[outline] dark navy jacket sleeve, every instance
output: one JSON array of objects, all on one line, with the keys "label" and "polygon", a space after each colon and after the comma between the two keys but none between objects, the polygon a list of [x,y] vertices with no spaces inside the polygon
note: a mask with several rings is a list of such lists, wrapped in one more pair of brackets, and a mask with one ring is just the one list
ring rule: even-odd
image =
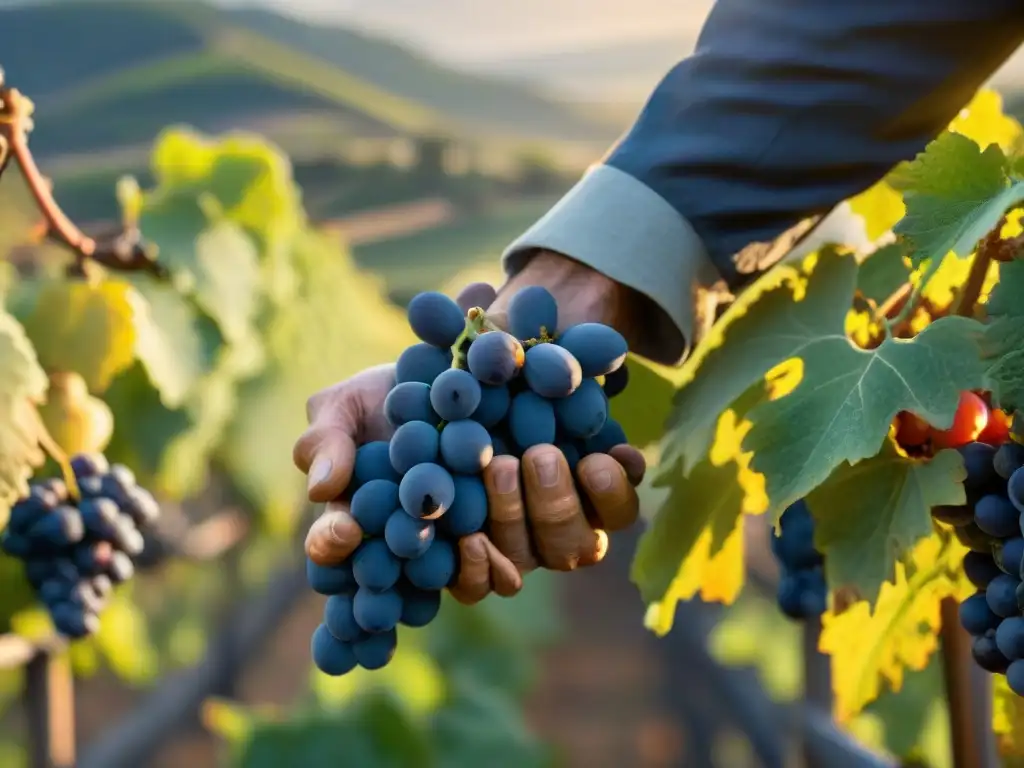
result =
[{"label": "dark navy jacket sleeve", "polygon": [[692,335],[692,286],[721,279],[737,290],[768,265],[745,257],[751,245],[769,243],[809,216],[819,215],[879,180],[895,163],[911,157],[938,134],[1024,39],[1024,0],[719,0],[706,22],[694,53],[674,68],[655,90],[632,129],[549,213],[505,252],[506,269],[514,272],[536,248],[559,251],[588,264],[644,294],[667,315],[678,348],[648,351],[663,360],[682,353],[682,338]]}]

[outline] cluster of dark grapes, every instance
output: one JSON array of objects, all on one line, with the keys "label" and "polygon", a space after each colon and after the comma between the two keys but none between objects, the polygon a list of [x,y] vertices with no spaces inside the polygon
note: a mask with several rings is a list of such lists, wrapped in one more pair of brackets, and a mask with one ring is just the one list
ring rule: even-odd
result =
[{"label": "cluster of dark grapes", "polygon": [[992,673],[1005,674],[1010,688],[1018,695],[1024,695],[1024,540],[1024,446],[1010,440],[997,447],[981,442],[971,443],[959,449],[964,458],[967,472],[965,483],[967,501],[966,505],[936,507],[931,511],[934,517],[953,526],[958,539],[971,550],[964,558],[963,565],[966,576],[978,590],[960,605],[960,623],[973,636],[972,653],[979,666]]},{"label": "cluster of dark grapes", "polygon": [[507,332],[494,327],[479,307],[464,313],[453,300],[435,291],[417,295],[407,308],[410,325],[421,341],[405,350],[396,362],[396,383],[384,402],[384,414],[395,431],[390,441],[369,442],[358,449],[353,473],[351,513],[363,530],[364,540],[347,563],[332,568],[306,563],[310,587],[328,597],[323,621],[312,637],[312,656],[317,667],[329,675],[343,675],[355,668],[378,669],[390,662],[397,644],[397,624],[420,628],[430,623],[439,611],[442,590],[458,576],[458,539],[486,529],[488,502],[481,474],[495,455],[520,455],[535,444],[558,445],[573,470],[581,457],[627,442],[624,430],[609,415],[609,398],[626,389],[626,341],[615,329],[597,323],[576,324],[557,337],[558,309],[553,296],[541,287],[527,287],[510,299]]},{"label": "cluster of dark grapes", "polygon": [[133,558],[141,554],[145,546],[142,530],[160,515],[159,505],[150,493],[138,485],[133,473],[122,465],[111,466],[101,455],[77,455],[71,462],[81,499],[73,499],[63,480],[54,478],[32,484],[28,495],[13,505],[7,527],[0,542],[4,552],[23,561],[27,578],[41,601],[47,608],[57,631],[69,638],[78,639],[94,633],[99,628],[99,616],[114,587],[130,579],[135,571]]},{"label": "cluster of dark grapes", "polygon": [[771,549],[780,566],[780,579],[778,584],[777,601],[782,613],[795,620],[806,620],[819,617],[826,611],[828,591],[824,574],[824,557],[814,547],[814,523],[813,518],[804,500],[799,500],[787,508],[780,517],[780,534],[771,538]]}]

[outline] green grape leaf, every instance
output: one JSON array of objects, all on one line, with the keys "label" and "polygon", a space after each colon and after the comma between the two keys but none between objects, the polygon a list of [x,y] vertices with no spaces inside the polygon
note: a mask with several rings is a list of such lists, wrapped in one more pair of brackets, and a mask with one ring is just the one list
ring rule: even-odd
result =
[{"label": "green grape leaf", "polygon": [[905,259],[904,249],[899,243],[892,243],[876,250],[862,261],[858,270],[856,290],[863,296],[879,305],[910,279],[910,269]]},{"label": "green grape leaf", "polygon": [[676,388],[677,371],[629,355],[626,365],[629,372],[629,382],[627,387],[620,395],[610,400],[610,415],[622,425],[632,444],[641,448],[659,441],[664,434],[666,422],[671,412],[671,404]]},{"label": "green grape leaf", "polygon": [[[772,510],[780,510],[811,492],[842,462],[854,463],[877,454],[893,419],[900,410],[911,411],[939,429],[951,426],[961,391],[981,388],[984,383],[984,367],[981,360],[981,324],[964,317],[944,317],[926,327],[920,334],[909,340],[888,338],[875,349],[863,350],[853,345],[844,332],[849,302],[840,296],[852,297],[855,274],[848,269],[845,276],[833,275],[835,282],[822,291],[836,298],[812,323],[794,324],[792,333],[803,341],[793,356],[799,359],[801,377],[795,388],[784,396],[758,405],[747,416],[754,423],[743,444],[743,450],[754,452],[751,469],[764,475]],[[814,301],[812,285],[805,300]]]},{"label": "green grape leaf", "polygon": [[815,545],[825,556],[826,575],[831,588],[854,586],[860,598],[874,605],[883,582],[894,580],[896,564],[934,530],[930,512],[932,506],[964,504],[965,500],[963,481],[966,476],[962,456],[955,450],[942,451],[929,461],[918,461],[899,454],[888,440],[879,454],[854,464],[840,464],[826,481],[808,494],[807,503],[815,519]]},{"label": "green grape leaf", "polygon": [[974,141],[958,133],[946,132],[935,140],[911,162],[894,172],[890,182],[903,192],[907,212],[893,230],[907,247],[912,263],[915,267],[930,259],[939,260],[950,252],[964,258],[973,252],[978,242],[997,226],[1006,212],[1024,201],[1024,182],[1011,179],[1009,163],[998,145],[993,144],[983,151]]},{"label": "green grape leaf", "polygon": [[1024,408],[1024,303],[1020,300],[1024,292],[1024,261],[1012,261],[999,265],[999,281],[993,290],[986,305],[988,321],[984,336],[984,348],[988,381],[987,388],[991,391],[996,405],[1010,412]]}]

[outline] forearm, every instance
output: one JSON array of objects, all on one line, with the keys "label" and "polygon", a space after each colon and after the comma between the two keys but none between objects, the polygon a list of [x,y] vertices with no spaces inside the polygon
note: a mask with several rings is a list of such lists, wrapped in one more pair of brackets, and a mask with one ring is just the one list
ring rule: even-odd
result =
[{"label": "forearm", "polygon": [[[684,336],[692,335],[692,288],[720,278],[736,290],[773,262],[750,256],[807,217],[825,213],[837,203],[873,183],[898,161],[911,157],[935,136],[1017,45],[1024,33],[1024,9],[1014,0],[894,0],[845,3],[823,0],[718,0],[694,53],[663,80],[627,137],[542,220],[507,251],[506,267],[515,273],[537,248],[563,252],[650,298]],[[665,361],[683,351],[666,337],[649,354]]]}]

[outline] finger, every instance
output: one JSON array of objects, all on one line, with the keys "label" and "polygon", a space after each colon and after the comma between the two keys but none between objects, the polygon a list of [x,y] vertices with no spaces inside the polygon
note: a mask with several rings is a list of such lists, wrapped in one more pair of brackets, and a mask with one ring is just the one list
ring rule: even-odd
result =
[{"label": "finger", "polygon": [[459,543],[460,566],[456,583],[448,590],[457,601],[466,605],[472,605],[483,599],[491,591],[490,576],[490,561],[486,536],[480,532],[463,538]]},{"label": "finger", "polygon": [[349,484],[355,460],[356,446],[351,435],[329,424],[318,424],[306,430],[296,443],[293,450],[293,456],[296,466],[308,473],[307,492],[309,500],[313,502],[326,502],[337,498]]},{"label": "finger", "polygon": [[310,527],[305,542],[306,555],[315,563],[322,566],[330,566],[337,565],[347,559],[363,540],[363,531],[350,514],[347,502],[334,502],[328,504],[324,512]]},{"label": "finger", "polygon": [[577,468],[577,475],[580,487],[592,506],[597,526],[608,531],[617,531],[631,526],[636,520],[639,513],[639,501],[634,487],[631,483],[623,466],[612,455],[596,453],[582,458]]},{"label": "finger", "polygon": [[517,594],[522,588],[523,583],[522,575],[514,563],[502,554],[493,543],[485,539],[490,565],[490,580],[494,592],[503,597],[511,597]]},{"label": "finger", "polygon": [[485,309],[491,305],[495,299],[497,294],[496,289],[488,283],[480,282],[476,282],[468,285],[457,295],[456,302],[462,311],[465,312],[474,307],[479,307]]},{"label": "finger", "polygon": [[584,550],[581,554],[579,564],[581,566],[587,566],[596,564],[602,561],[605,557],[609,548],[609,538],[606,532],[600,529],[595,529],[594,532],[596,539],[596,543],[593,549]]},{"label": "finger", "polygon": [[520,488],[520,463],[514,456],[503,455],[494,457],[482,474],[488,498],[490,542],[523,574],[536,568],[538,564],[531,547],[525,507]]},{"label": "finger", "polygon": [[545,567],[556,570],[574,570],[580,563],[581,558],[592,559],[598,546],[597,536],[586,520],[569,467],[563,453],[553,445],[538,445],[527,450],[522,459],[523,486],[529,525],[540,561]]},{"label": "finger", "polygon": [[641,451],[628,444],[623,444],[612,447],[608,452],[624,469],[631,485],[636,486],[642,482],[646,471],[646,460]]}]

